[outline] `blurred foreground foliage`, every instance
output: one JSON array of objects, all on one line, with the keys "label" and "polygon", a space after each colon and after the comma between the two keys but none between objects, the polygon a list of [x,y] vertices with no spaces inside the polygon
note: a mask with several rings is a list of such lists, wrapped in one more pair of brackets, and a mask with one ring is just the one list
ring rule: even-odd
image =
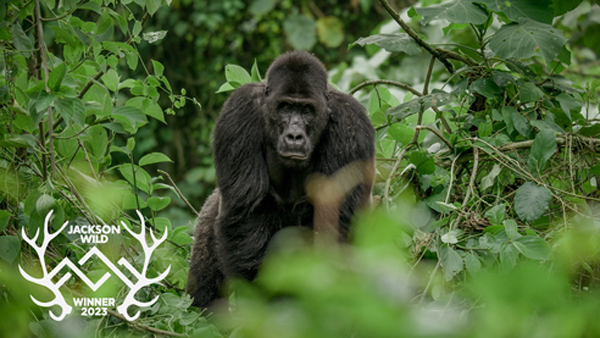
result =
[{"label": "blurred foreground foliage", "polygon": [[[352,1],[348,4],[257,0],[247,4],[241,1],[166,1],[167,7],[159,0],[62,2],[0,0],[2,54],[0,80],[0,232],[0,333],[17,337],[194,336],[203,337],[532,337],[597,337],[600,329],[596,316],[600,306],[597,288],[600,230],[597,219],[600,133],[597,122],[600,68],[597,25],[600,8],[596,1],[494,1],[482,0],[426,1],[398,14],[387,2]],[[377,131],[377,180],[374,193],[378,208],[357,218],[353,246],[314,248],[291,234],[281,234],[255,283],[233,281],[231,309],[201,314],[184,292],[191,241],[185,196],[195,201],[213,187],[214,178],[208,140],[223,93],[244,83],[261,80],[260,70],[288,47],[314,50],[330,67],[331,84],[356,96],[366,106]],[[49,317],[48,310],[32,303],[30,295],[44,302],[53,300],[47,289],[22,280],[18,265],[34,277],[44,276],[40,254],[22,239],[44,229],[44,216],[52,209],[51,233],[67,221],[74,225],[125,223],[141,232],[134,208],[143,212],[149,231],[169,236],[146,260],[144,244],[127,235],[112,237],[98,248],[115,263],[121,256],[153,278],[170,267],[169,277],[136,293],[138,301],[158,301],[140,309],[141,317],[129,323],[111,307],[108,317],[68,316],[58,323]],[[66,258],[77,263],[89,249],[73,235],[60,233],[43,254],[50,270]],[[114,277],[94,293],[73,276],[60,289],[66,297],[125,297],[130,289]],[[81,268],[94,281],[111,271],[97,258]],[[355,29],[384,11],[394,20],[380,23],[369,35]],[[183,58],[177,51],[194,45],[192,53],[167,68],[161,61]],[[159,166],[172,172],[182,191]]]}]

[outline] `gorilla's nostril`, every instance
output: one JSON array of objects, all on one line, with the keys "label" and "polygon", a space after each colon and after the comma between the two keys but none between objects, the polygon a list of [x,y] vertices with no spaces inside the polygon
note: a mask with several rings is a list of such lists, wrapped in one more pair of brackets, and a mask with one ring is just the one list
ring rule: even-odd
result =
[{"label": "gorilla's nostril", "polygon": [[293,143],[302,143],[304,140],[304,136],[301,134],[303,133],[288,133],[286,136],[286,141]]}]

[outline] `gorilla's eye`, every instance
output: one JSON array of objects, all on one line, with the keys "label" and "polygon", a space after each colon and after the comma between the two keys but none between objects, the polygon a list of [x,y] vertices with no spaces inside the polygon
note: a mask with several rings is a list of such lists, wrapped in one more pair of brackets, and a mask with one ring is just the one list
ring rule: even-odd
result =
[{"label": "gorilla's eye", "polygon": [[289,112],[292,108],[290,104],[284,103],[283,103],[280,108],[284,111],[287,112]]},{"label": "gorilla's eye", "polygon": [[309,114],[313,112],[313,108],[311,106],[307,105],[302,108],[302,112],[305,114]]}]

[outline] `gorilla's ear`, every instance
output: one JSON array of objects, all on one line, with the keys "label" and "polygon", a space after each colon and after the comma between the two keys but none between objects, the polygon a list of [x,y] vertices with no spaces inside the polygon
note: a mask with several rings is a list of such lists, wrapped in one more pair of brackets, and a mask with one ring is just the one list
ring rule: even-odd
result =
[{"label": "gorilla's ear", "polygon": [[267,85],[265,88],[264,92],[264,96],[267,97],[269,96],[270,92],[270,87]]}]

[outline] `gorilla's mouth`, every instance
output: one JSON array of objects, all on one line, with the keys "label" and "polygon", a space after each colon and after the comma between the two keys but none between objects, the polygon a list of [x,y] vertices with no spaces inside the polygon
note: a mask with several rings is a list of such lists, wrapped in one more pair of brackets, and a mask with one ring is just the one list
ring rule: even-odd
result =
[{"label": "gorilla's mouth", "polygon": [[303,161],[308,159],[308,154],[297,152],[280,152],[279,155],[284,158],[294,160],[298,160]]}]

